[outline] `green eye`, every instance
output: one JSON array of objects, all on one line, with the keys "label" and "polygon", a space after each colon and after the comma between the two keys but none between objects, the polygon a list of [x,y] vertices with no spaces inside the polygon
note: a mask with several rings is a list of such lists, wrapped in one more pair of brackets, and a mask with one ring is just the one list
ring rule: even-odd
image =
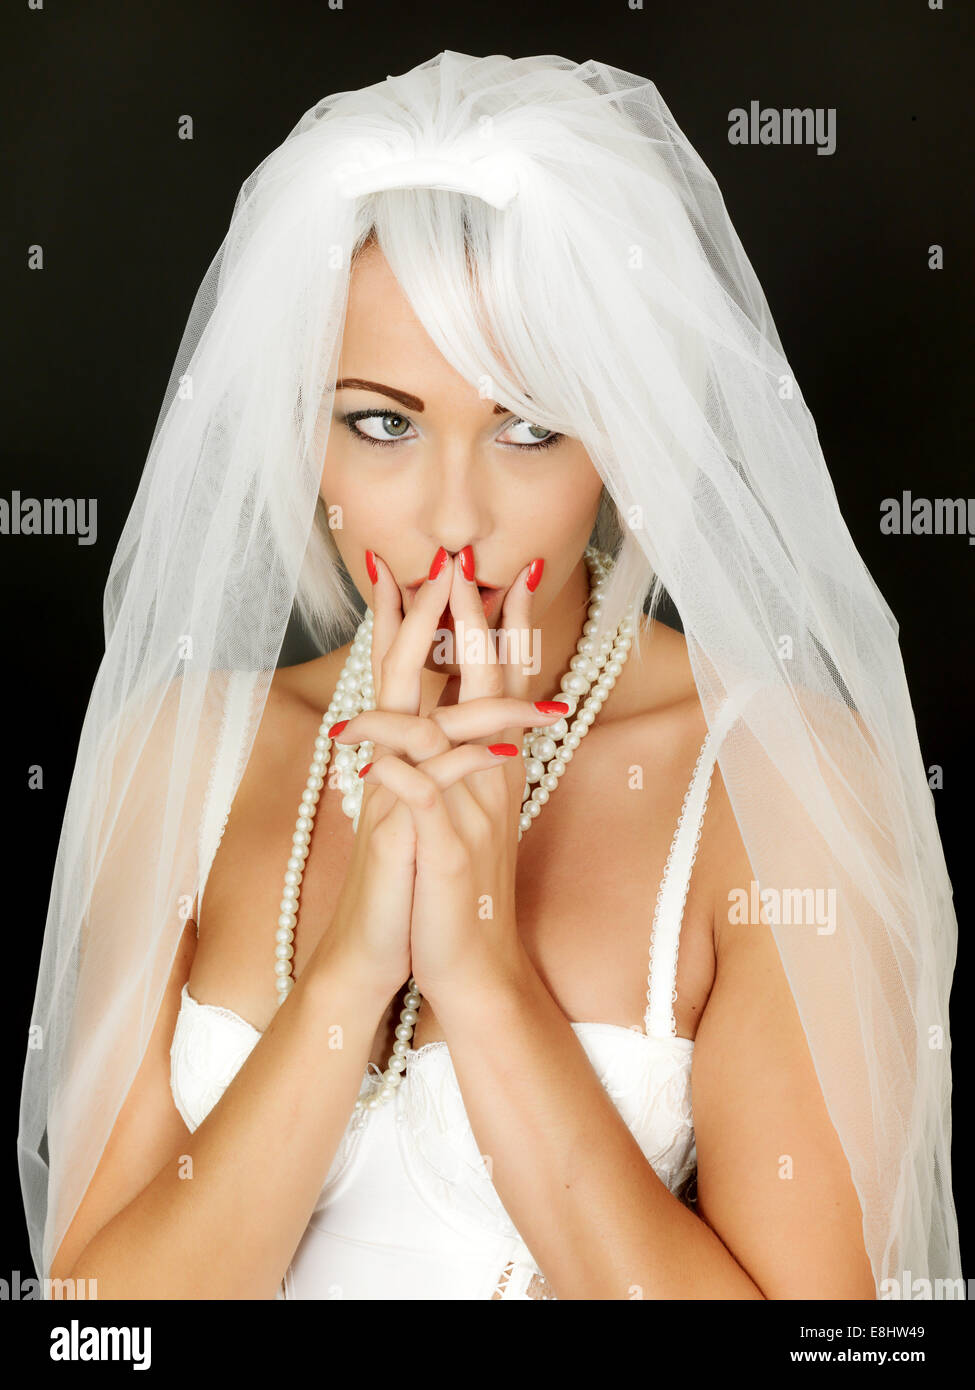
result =
[{"label": "green eye", "polygon": [[[563,437],[544,427],[539,426],[523,419],[516,419],[511,421],[498,438],[498,442],[515,446],[525,449],[534,449],[546,447],[559,441]],[[518,432],[524,432],[520,438]]]},{"label": "green eye", "polygon": [[408,434],[411,428],[410,420],[397,412],[377,409],[348,412],[343,419],[352,434],[368,443],[381,446],[395,443],[399,439],[414,437]]},{"label": "green eye", "polygon": [[394,437],[398,437],[404,433],[409,427],[409,423],[404,417],[397,415],[387,415],[382,417],[382,425],[385,430]]}]

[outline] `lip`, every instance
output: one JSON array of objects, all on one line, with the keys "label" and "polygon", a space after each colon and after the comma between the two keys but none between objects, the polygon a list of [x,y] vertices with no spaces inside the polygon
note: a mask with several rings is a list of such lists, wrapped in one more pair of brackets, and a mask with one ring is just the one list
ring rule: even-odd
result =
[{"label": "lip", "polygon": [[[424,575],[423,577],[417,580],[403,586],[405,590],[411,593],[415,593],[424,583],[428,582],[428,576]],[[486,590],[497,590],[500,586],[491,585],[477,578],[476,582],[479,589]]]},{"label": "lip", "polygon": [[[503,590],[496,586],[478,584],[479,591],[485,616],[490,617],[497,604],[499,599],[503,594]],[[448,603],[438,621],[438,627],[453,627],[453,617]],[[405,586],[405,591],[413,600],[420,585],[425,582],[425,580],[418,583]]]}]

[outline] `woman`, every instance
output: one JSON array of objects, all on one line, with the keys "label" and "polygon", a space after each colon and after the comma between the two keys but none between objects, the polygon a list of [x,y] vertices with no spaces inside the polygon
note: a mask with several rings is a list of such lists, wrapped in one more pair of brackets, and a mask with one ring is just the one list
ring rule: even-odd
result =
[{"label": "woman", "polygon": [[[225,247],[199,297],[109,586],[110,636],[69,801],[38,998],[55,1027],[55,1057],[28,1066],[22,1143],[29,1211],[43,1108],[52,1178],[39,1262],[57,1278],[97,1278],[99,1296],[254,1297],[871,1298],[893,1270],[951,1276],[958,1262],[946,1173],[945,1056],[926,1042],[945,1014],[954,918],[891,620],[850,543],[761,293],[710,180],[652,87],[600,64],[444,54],[401,78],[320,104],[244,188]],[[327,654],[300,667],[273,669],[293,599]],[[638,614],[667,584],[688,639]],[[343,642],[352,609],[337,560],[370,609],[353,643]],[[57,889],[83,883],[79,916]]]}]

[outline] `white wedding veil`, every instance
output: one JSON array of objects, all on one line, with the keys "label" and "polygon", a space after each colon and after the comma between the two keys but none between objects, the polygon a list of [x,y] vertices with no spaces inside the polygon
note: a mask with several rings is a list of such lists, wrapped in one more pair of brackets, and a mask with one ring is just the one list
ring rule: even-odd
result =
[{"label": "white wedding veil", "polygon": [[[862,562],[840,513],[813,422],[716,184],[650,81],[590,59],[475,57],[447,51],[400,76],[321,100],[243,183],[227,234],[197,293],[105,592],[105,651],[87,709],[57,854],[24,1076],[18,1152],[33,1258],[44,1276],[90,1181],[147,1046],[182,933],[230,806],[212,796],[214,756],[229,700],[246,699],[252,715],[236,752],[235,788],[246,764],[290,618],[298,612],[324,651],[351,638],[358,616],[318,497],[353,254],[371,231],[435,345],[465,378],[530,422],[580,438],[604,480],[618,551],[600,622],[612,631],[628,603],[664,588],[678,609],[707,723],[735,691],[742,708],[720,750],[720,768],[810,1049],[827,1108],[851,1168],[874,1278],[958,1278],[960,1265],[950,1174],[948,997],[957,936],[952,897],[892,615]],[[795,908],[829,900],[833,930]]]}]

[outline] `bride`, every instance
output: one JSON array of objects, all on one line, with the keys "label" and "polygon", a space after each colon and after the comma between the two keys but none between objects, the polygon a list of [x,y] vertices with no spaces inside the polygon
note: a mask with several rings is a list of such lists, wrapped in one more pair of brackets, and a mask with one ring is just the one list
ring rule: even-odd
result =
[{"label": "bride", "polygon": [[[759,304],[739,348],[740,306],[715,326],[705,302],[677,227],[665,222],[653,275],[659,341],[630,298],[608,292],[607,340],[642,348],[661,410],[630,454],[628,365],[597,371],[602,343],[559,334],[574,317],[569,277],[599,228],[579,221],[557,267],[523,248],[561,208],[544,158],[527,193],[522,161],[534,135],[587,150],[575,64],[448,55],[306,119],[264,171],[279,209],[322,195],[298,170],[301,141],[386,117],[394,156],[342,168],[337,181],[356,217],[339,300],[305,305],[313,347],[296,332],[291,417],[306,424],[315,481],[295,509],[315,521],[292,594],[325,654],[295,667],[233,660],[183,598],[172,605],[192,651],[154,690],[153,712],[124,726],[112,696],[113,781],[100,813],[102,855],[78,937],[82,979],[62,1033],[60,1073],[75,1083],[47,1114],[52,1170],[43,1265],[56,1280],[96,1279],[99,1298],[873,1299],[894,1258],[951,1258],[950,1212],[897,1205],[906,1167],[938,1161],[903,1139],[894,1153],[868,1115],[870,1095],[910,1111],[926,1060],[898,1061],[911,969],[886,980],[860,1042],[850,1024],[892,952],[880,907],[908,898],[903,844],[883,836],[896,779],[856,666],[870,656],[825,615],[830,685],[814,683],[798,640],[788,661],[752,662],[744,603],[765,585],[776,638],[796,636],[775,556],[748,574],[750,532],[767,517],[785,552],[818,527],[821,562],[855,551],[827,514],[784,512],[755,455],[768,428],[730,398],[742,365],[778,342]],[[283,505],[267,525],[268,574],[241,540],[259,509],[212,488],[195,498],[196,547],[163,558],[197,557],[188,594],[210,599],[227,629],[276,653],[284,626],[269,596],[289,570]],[[732,419],[740,449],[714,451],[754,468],[735,510],[697,483],[682,493],[681,453]],[[439,101],[457,124],[493,121],[488,153],[464,164],[398,143],[426,111]],[[611,225],[636,132],[603,109],[599,200]],[[201,331],[188,360],[198,421],[219,418],[234,363],[214,386]],[[215,595],[220,521],[247,561],[248,608]],[[737,911],[758,883],[832,910],[803,920]],[[291,362],[276,360],[269,336],[240,380],[267,404]],[[816,648],[817,578],[793,548],[808,651]],[[157,466],[195,435],[216,453],[214,433],[163,417]],[[257,446],[225,430],[223,468],[259,453],[271,436],[246,404]],[[175,920],[149,870],[174,884],[196,863],[195,891]],[[289,310],[271,290],[301,286],[284,257],[268,256],[280,281],[265,288],[266,324]],[[254,280],[219,278],[254,344],[260,324],[245,312]],[[686,638],[652,617],[664,576],[685,622]],[[739,367],[723,379],[717,347],[706,373],[688,348],[708,332]],[[129,1072],[91,1040],[107,999],[113,1051],[128,1043]],[[774,422],[783,473],[803,423],[786,411]],[[918,923],[913,956],[929,955],[935,905]],[[123,539],[115,564],[131,592],[139,569]],[[291,223],[289,255],[315,255],[303,228]],[[508,147],[504,122],[512,92],[524,103]],[[155,931],[121,945],[126,914]],[[504,229],[527,198],[536,197],[509,243]],[[678,207],[659,169],[660,212]],[[712,582],[716,556],[729,561],[724,588]],[[358,632],[334,645],[337,614]],[[628,224],[602,255],[631,246]],[[620,75],[588,63],[610,91]],[[252,212],[252,247],[270,233]],[[118,1104],[89,1084],[108,1076]],[[762,700],[776,683],[799,698]],[[821,697],[847,687],[859,703]]]}]

